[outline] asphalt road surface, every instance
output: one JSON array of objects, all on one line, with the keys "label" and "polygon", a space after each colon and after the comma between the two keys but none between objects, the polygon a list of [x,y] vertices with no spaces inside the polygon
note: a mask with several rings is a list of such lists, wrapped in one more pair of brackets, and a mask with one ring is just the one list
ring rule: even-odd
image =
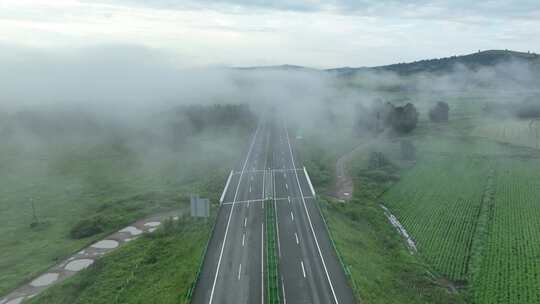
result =
[{"label": "asphalt road surface", "polygon": [[226,187],[214,232],[211,238],[200,276],[193,295],[192,304],[244,304],[265,303],[265,271],[264,207],[270,198],[276,205],[278,257],[283,303],[342,304],[355,303],[354,297],[329,238],[321,215],[315,200],[313,191],[299,158],[293,149],[294,141],[283,122],[274,120],[270,118],[261,120],[251,141],[245,159],[235,168]]}]

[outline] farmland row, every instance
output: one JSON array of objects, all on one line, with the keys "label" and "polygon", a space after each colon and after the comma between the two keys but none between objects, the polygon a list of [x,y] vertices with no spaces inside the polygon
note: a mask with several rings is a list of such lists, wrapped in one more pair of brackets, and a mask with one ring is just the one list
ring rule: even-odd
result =
[{"label": "farmland row", "polygon": [[473,283],[475,303],[540,303],[540,266],[538,262],[540,257],[540,213],[538,206],[540,199],[540,177],[538,173],[540,166],[540,160],[507,160],[500,164],[497,176],[497,182],[494,206],[489,215],[491,219],[488,226],[488,238],[479,276]]},{"label": "farmland row", "polygon": [[471,247],[485,183],[489,168],[487,162],[474,158],[452,157],[445,157],[438,160],[424,161],[405,174],[401,182],[394,186],[383,198],[416,241],[420,254],[439,272],[444,274],[454,281],[461,281],[466,280],[466,275],[468,259],[471,253]]}]

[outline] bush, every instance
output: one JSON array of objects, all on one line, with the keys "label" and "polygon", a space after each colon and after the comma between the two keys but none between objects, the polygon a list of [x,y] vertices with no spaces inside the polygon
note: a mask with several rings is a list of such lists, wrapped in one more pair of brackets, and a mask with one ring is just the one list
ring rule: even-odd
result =
[{"label": "bush", "polygon": [[430,110],[429,113],[429,117],[432,122],[447,122],[449,117],[449,106],[447,103],[443,102],[438,102],[435,107]]},{"label": "bush", "polygon": [[367,178],[376,182],[382,183],[390,181],[395,181],[399,180],[399,176],[395,175],[396,174],[391,174],[384,170],[369,170],[362,172],[362,175]]},{"label": "bush", "polygon": [[398,133],[408,133],[415,129],[418,121],[418,113],[415,106],[409,102],[404,106],[395,106],[389,118],[389,121],[394,131]]},{"label": "bush", "polygon": [[540,118],[540,102],[534,102],[530,101],[519,105],[518,105],[516,114],[518,118],[523,119],[535,119]]},{"label": "bush", "polygon": [[82,220],[77,223],[70,231],[70,237],[74,239],[80,239],[92,236],[104,232],[105,220],[100,216],[96,216],[91,218]]}]

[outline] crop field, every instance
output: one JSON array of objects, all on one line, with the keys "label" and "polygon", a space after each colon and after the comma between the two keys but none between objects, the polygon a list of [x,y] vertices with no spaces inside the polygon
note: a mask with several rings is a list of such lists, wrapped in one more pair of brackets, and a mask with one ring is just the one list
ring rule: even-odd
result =
[{"label": "crop field", "polygon": [[474,303],[540,303],[540,264],[538,263],[540,255],[540,238],[538,234],[540,230],[539,212],[540,196],[540,159],[533,160],[505,160],[498,169],[495,177],[496,183],[491,209],[487,210],[490,221],[488,222],[480,265],[475,265],[479,271],[474,282]]},{"label": "crop field", "polygon": [[458,281],[466,279],[467,263],[467,258],[470,254],[472,241],[484,186],[484,177],[487,173],[487,164],[473,159],[446,158],[439,162],[427,162],[418,165],[402,177],[403,181],[396,185],[383,197],[383,201],[389,205],[393,212],[399,215],[400,220],[414,237],[417,243],[417,247],[429,263],[433,265],[438,271],[447,275],[451,280]]},{"label": "crop field", "polygon": [[500,142],[504,142],[517,145],[535,148],[540,148],[540,121],[528,121],[526,120],[522,121],[507,119],[505,120],[483,124],[474,130],[473,134],[478,136],[492,139]]},{"label": "crop field", "polygon": [[540,247],[537,233],[540,229],[538,207],[540,203],[540,151],[502,144],[478,137],[467,136],[446,130],[438,134],[414,137],[418,153],[417,164],[412,168],[401,172],[401,180],[380,198],[398,218],[415,240],[419,255],[439,273],[452,281],[468,295],[471,303],[485,304],[498,303],[524,304],[540,303],[540,271],[538,262]]}]

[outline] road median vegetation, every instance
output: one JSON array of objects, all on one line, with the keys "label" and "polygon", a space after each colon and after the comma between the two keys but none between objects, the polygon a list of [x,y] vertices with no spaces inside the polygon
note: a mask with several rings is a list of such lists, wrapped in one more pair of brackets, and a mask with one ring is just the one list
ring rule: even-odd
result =
[{"label": "road median vegetation", "polygon": [[265,263],[266,276],[265,285],[265,296],[267,304],[281,304],[280,276],[279,275],[279,262],[277,244],[276,238],[277,236],[275,209],[275,201],[271,200],[268,200],[264,202],[265,204],[264,212],[265,214],[265,246],[266,250]]}]

